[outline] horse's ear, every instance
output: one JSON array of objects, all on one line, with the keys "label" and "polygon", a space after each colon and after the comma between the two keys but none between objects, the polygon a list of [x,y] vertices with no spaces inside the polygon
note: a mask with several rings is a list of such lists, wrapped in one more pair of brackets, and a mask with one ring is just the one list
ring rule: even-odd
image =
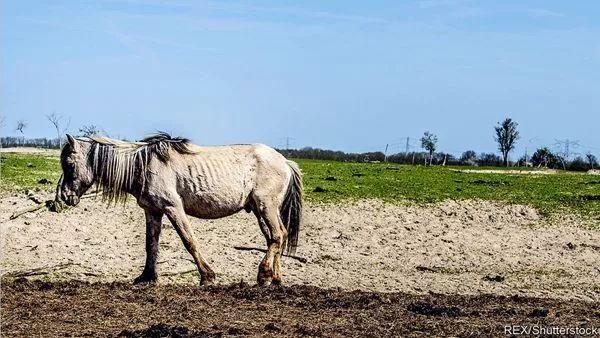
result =
[{"label": "horse's ear", "polygon": [[75,147],[75,138],[73,138],[70,134],[66,134],[66,135],[68,142],[73,150]]}]

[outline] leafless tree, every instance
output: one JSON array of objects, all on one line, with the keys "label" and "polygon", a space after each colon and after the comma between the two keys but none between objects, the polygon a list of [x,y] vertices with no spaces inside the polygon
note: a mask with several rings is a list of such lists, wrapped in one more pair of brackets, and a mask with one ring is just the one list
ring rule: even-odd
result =
[{"label": "leafless tree", "polygon": [[506,166],[509,166],[508,160],[508,156],[510,152],[514,149],[516,141],[519,137],[519,133],[517,129],[518,123],[510,118],[506,118],[503,122],[499,122],[495,129],[495,139],[498,143],[499,149],[503,157],[503,161]]},{"label": "leafless tree", "polygon": [[25,130],[28,124],[25,120],[18,120],[17,123],[16,129],[14,130],[21,132],[19,133],[24,134],[24,128]]},{"label": "leafless tree", "polygon": [[594,169],[594,166],[597,162],[596,156],[591,153],[587,153],[586,155],[586,159],[587,159],[590,166],[590,169]]},{"label": "leafless tree", "polygon": [[95,125],[91,124],[92,125],[86,125],[82,126],[79,130],[80,136],[87,137],[97,136],[101,134],[102,132],[101,128]]},{"label": "leafless tree", "polygon": [[47,118],[51,123],[54,127],[57,133],[57,137],[59,144],[59,148],[62,148],[62,136],[68,129],[70,125],[70,117],[67,122],[63,126],[63,120],[64,120],[63,116],[55,113],[51,113],[53,114],[46,115]]}]

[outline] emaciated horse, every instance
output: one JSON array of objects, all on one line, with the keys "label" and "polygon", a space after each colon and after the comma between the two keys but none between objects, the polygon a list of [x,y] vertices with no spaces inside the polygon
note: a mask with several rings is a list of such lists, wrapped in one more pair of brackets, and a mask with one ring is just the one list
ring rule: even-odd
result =
[{"label": "emaciated horse", "polygon": [[187,215],[205,219],[222,218],[236,213],[243,209],[254,213],[267,243],[267,252],[259,266],[257,281],[259,285],[281,284],[281,256],[286,246],[289,253],[297,247],[302,205],[302,188],[301,175],[297,165],[266,145],[239,145],[204,147],[193,145],[185,138],[173,138],[165,133],[160,133],[137,142],[126,142],[101,137],[77,138],[67,135],[68,141],[61,151],[61,163],[63,174],[56,193],[67,205],[74,206],[78,204],[81,196],[94,185],[101,189],[103,198],[109,202],[124,201],[129,193],[145,211],[146,223],[146,260],[143,272],[135,279],[135,283],[154,282],[157,277],[156,267],[162,219],[165,214],[176,230],[188,252],[192,255],[201,277],[201,285],[214,283],[215,274],[200,252],[197,242],[192,233]]}]

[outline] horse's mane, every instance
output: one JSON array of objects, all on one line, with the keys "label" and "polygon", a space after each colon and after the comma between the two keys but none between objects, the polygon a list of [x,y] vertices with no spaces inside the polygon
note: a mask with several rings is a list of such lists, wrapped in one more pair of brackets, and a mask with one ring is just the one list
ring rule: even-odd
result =
[{"label": "horse's mane", "polygon": [[102,137],[92,137],[84,139],[92,144],[88,156],[88,160],[91,165],[96,181],[97,186],[102,189],[103,198],[109,201],[125,200],[128,192],[132,189],[134,184],[139,184],[143,190],[146,182],[146,169],[150,160],[154,157],[165,163],[171,160],[171,150],[181,154],[192,154],[197,153],[190,148],[191,143],[187,138],[173,137],[166,133],[160,132],[136,142],[129,142]]}]

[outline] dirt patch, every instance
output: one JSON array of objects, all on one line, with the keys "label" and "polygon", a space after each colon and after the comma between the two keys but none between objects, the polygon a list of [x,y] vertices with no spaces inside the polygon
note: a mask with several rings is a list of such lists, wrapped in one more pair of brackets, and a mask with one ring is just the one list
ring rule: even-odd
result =
[{"label": "dirt patch", "polygon": [[[297,255],[307,259],[306,263],[288,258],[283,259],[284,283],[390,292],[482,294],[486,293],[600,301],[600,267],[600,250],[594,249],[600,241],[600,232],[579,227],[574,217],[550,226],[544,224],[535,210],[529,207],[480,201],[451,201],[425,206],[387,204],[376,201],[362,201],[340,205],[306,205]],[[79,280],[95,282],[129,282],[140,273],[144,263],[145,230],[143,212],[133,201],[111,208],[93,199],[83,200],[79,206],[59,214],[40,210],[13,220],[7,220],[14,211],[34,204],[21,194],[0,199],[0,234],[2,238],[1,274],[12,276],[27,276],[49,280]],[[204,255],[217,273],[217,282],[225,284],[243,281],[254,283],[258,265],[264,254],[257,251],[238,251],[234,246],[265,247],[264,239],[252,215],[242,212],[231,217],[218,220],[190,219]],[[198,283],[198,276],[187,252],[170,224],[165,219],[160,244],[160,254],[158,266],[160,283]]]},{"label": "dirt patch", "polygon": [[205,288],[181,285],[136,286],[116,283],[104,284],[91,284],[80,282],[52,283],[20,279],[12,283],[3,283],[3,306],[2,325],[3,335],[14,337],[39,336],[177,337],[215,337],[239,335],[264,336],[342,336],[496,336],[504,334],[504,325],[530,325],[534,323],[541,326],[597,327],[600,323],[600,304],[580,301],[564,301],[519,297],[507,297],[486,295],[468,296],[430,294],[422,296],[402,293],[386,293],[324,289],[308,286],[273,287],[265,288],[253,287],[243,284]]}]

